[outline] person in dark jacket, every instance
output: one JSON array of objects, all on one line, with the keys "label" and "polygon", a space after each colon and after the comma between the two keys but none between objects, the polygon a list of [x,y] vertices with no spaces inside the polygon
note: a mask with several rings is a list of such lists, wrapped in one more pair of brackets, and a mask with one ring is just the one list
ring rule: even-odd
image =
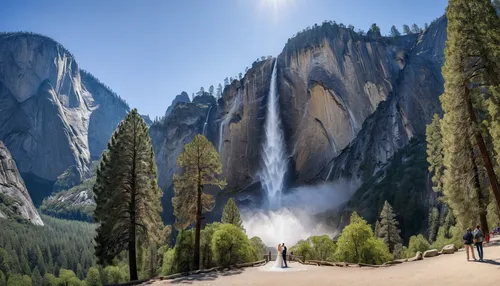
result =
[{"label": "person in dark jacket", "polygon": [[467,228],[466,232],[463,237],[464,243],[465,248],[467,256],[467,261],[469,261],[469,249],[472,254],[472,258],[475,260],[476,260],[474,252],[473,243],[474,238],[472,233],[471,228]]}]

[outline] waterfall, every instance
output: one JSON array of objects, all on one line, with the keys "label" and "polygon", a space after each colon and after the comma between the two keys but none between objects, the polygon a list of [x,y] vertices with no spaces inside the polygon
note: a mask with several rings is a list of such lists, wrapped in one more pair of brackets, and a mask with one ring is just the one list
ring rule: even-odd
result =
[{"label": "waterfall", "polygon": [[237,92],[237,93],[232,102],[230,106],[229,112],[223,117],[221,123],[220,122],[219,134],[219,138],[218,151],[221,156],[222,154],[223,134],[224,131],[236,111],[240,106],[241,102],[241,93],[239,88]]},{"label": "waterfall", "polygon": [[214,105],[211,105],[208,111],[205,122],[203,128],[203,130],[202,135],[206,136],[206,129],[208,122],[211,110],[213,106]]},{"label": "waterfall", "polygon": [[276,59],[273,68],[267,105],[265,125],[265,140],[262,153],[263,163],[263,169],[259,175],[263,187],[266,192],[269,205],[272,208],[279,208],[281,203],[281,195],[287,166],[287,162],[285,154],[284,138],[279,110],[279,98],[277,90],[277,61]]}]

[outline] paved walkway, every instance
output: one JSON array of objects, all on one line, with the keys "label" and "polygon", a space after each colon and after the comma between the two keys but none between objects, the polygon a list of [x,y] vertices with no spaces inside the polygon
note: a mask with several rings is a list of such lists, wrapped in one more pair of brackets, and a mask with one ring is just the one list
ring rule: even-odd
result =
[{"label": "paved walkway", "polygon": [[347,268],[320,266],[322,267],[301,265],[297,263],[290,263],[291,269],[277,272],[268,271],[270,265],[252,268],[248,268],[226,272],[211,273],[167,281],[156,281],[153,285],[170,284],[210,285],[261,285],[284,286],[347,285],[362,285],[384,286],[391,285],[477,285],[500,285],[500,240],[494,240],[484,249],[485,257],[485,262],[467,262],[465,252],[462,250],[451,255],[444,255],[415,262],[409,262],[385,268]]}]

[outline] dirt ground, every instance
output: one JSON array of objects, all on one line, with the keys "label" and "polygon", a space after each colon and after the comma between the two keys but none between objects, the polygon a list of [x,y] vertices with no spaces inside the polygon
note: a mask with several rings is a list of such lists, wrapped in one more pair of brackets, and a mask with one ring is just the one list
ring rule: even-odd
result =
[{"label": "dirt ground", "polygon": [[491,241],[489,245],[484,247],[484,262],[467,261],[465,253],[463,249],[451,255],[443,255],[414,262],[409,262],[385,268],[346,268],[322,266],[308,266],[297,263],[289,263],[290,268],[282,271],[269,271],[269,265],[223,272],[218,272],[166,281],[155,281],[153,285],[170,284],[211,285],[263,285],[284,286],[347,285],[385,285],[480,285],[500,285],[500,239],[497,238]]}]

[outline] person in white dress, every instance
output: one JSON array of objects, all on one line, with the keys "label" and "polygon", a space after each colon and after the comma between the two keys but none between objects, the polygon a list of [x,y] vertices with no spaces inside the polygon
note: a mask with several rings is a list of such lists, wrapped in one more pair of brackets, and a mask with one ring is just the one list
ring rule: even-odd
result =
[{"label": "person in white dress", "polygon": [[273,268],[283,268],[284,265],[283,261],[282,254],[281,244],[278,244],[277,249],[277,257],[273,266]]}]

